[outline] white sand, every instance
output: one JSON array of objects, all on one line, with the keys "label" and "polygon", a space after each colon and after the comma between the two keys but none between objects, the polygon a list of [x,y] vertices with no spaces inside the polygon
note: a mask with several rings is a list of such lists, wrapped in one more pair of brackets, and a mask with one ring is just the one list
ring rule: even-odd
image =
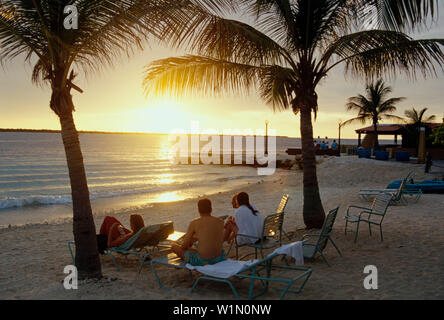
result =
[{"label": "white sand", "polygon": [[[384,242],[380,243],[377,231],[370,237],[367,228],[362,228],[357,243],[353,242],[353,234],[344,235],[344,217],[347,206],[353,204],[366,206],[371,204],[359,200],[356,193],[362,188],[384,188],[391,180],[399,179],[412,170],[417,174],[416,179],[430,178],[434,175],[423,175],[423,165],[417,165],[344,157],[340,158],[322,158],[317,170],[325,211],[338,205],[340,209],[334,228],[333,238],[343,253],[342,259],[329,243],[325,251],[326,256],[332,266],[328,267],[321,258],[306,261],[306,265],[312,267],[314,273],[301,294],[287,294],[286,299],[444,299],[444,279],[442,272],[444,265],[443,241],[444,237],[444,195],[424,194],[418,203],[411,203],[407,206],[391,206],[383,224]],[[0,299],[234,299],[231,291],[226,284],[202,281],[192,295],[188,293],[196,276],[192,279],[187,272],[161,268],[159,273],[166,285],[174,288],[168,291],[159,288],[149,266],[145,267],[141,275],[137,274],[138,264],[134,258],[117,258],[122,271],[118,273],[109,257],[101,257],[103,272],[107,279],[80,285],[78,290],[65,290],[60,282],[64,279],[63,268],[72,262],[67,247],[67,241],[72,239],[72,224],[65,223],[57,225],[31,225],[0,230]],[[249,193],[252,201],[264,215],[274,212],[283,193],[289,193],[291,197],[287,207],[284,228],[287,232],[296,230],[295,239],[299,239],[305,232],[302,217],[302,172],[279,170],[274,175],[257,184],[246,186],[243,190]],[[155,223],[173,219],[176,229],[185,231],[188,221],[197,216],[195,199],[180,202],[157,204],[140,212],[148,223]],[[211,196],[215,215],[232,214],[231,199],[233,192]],[[366,290],[363,286],[365,265],[374,265],[378,268],[379,290]],[[234,284],[243,299],[247,296],[248,282],[236,280]],[[124,224],[129,225],[128,214],[116,215]],[[261,298],[276,299],[279,295],[271,291]],[[96,217],[96,227],[100,227],[102,217]]]}]

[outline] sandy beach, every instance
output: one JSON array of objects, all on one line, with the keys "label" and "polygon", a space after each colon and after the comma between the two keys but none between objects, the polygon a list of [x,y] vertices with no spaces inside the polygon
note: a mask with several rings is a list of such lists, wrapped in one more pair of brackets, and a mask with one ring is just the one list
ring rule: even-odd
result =
[{"label": "sandy beach", "polygon": [[[442,274],[444,264],[443,241],[444,219],[443,214],[444,196],[437,194],[424,194],[418,202],[390,207],[383,224],[384,242],[380,242],[377,232],[370,236],[366,227],[361,230],[357,243],[353,242],[353,234],[344,235],[344,217],[347,207],[352,204],[370,207],[370,203],[358,199],[357,192],[362,188],[384,188],[390,182],[404,176],[410,171],[416,172],[415,181],[433,177],[433,174],[424,175],[423,165],[378,161],[353,157],[329,158],[319,158],[318,176],[323,204],[326,211],[336,206],[340,206],[333,237],[343,254],[341,258],[329,243],[325,253],[332,267],[327,266],[321,258],[305,261],[305,265],[313,268],[313,273],[302,294],[287,294],[286,299],[444,299],[444,278]],[[198,273],[191,278],[187,272],[164,268],[159,269],[159,275],[172,290],[167,291],[160,289],[149,266],[145,266],[142,273],[138,274],[138,264],[134,257],[127,258],[118,257],[121,272],[116,271],[110,257],[101,256],[104,279],[80,284],[79,290],[64,290],[62,283],[65,276],[62,269],[71,262],[66,242],[73,239],[71,223],[30,225],[0,229],[2,248],[0,255],[0,299],[198,299],[235,299],[230,289],[226,284],[203,281],[192,295],[188,293]],[[266,178],[258,178],[257,183],[246,185],[242,190],[249,193],[251,201],[264,216],[275,211],[283,193],[288,193],[290,198],[286,211],[284,226],[285,231],[294,233],[293,241],[299,240],[305,232],[302,217],[302,170],[278,170],[275,174]],[[189,221],[197,215],[195,199],[169,203],[158,203],[149,208],[134,212],[142,215],[148,224],[172,220],[176,230],[185,231]],[[233,214],[230,200],[235,191],[210,196],[213,203],[213,215]],[[378,290],[366,290],[362,284],[366,275],[362,272],[367,264],[378,267]],[[235,280],[234,284],[242,298],[246,298],[248,291],[248,282]],[[129,212],[115,215],[124,225],[129,225]],[[278,294],[271,290],[261,299],[277,299]],[[97,216],[96,229],[100,227],[103,217]]]}]

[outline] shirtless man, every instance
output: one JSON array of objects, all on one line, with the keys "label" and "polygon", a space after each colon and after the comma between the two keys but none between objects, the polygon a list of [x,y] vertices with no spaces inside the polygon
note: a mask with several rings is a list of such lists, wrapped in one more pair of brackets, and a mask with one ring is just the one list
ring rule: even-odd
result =
[{"label": "shirtless man", "polygon": [[[236,226],[229,222],[224,226],[223,220],[219,218],[211,216],[212,208],[210,200],[206,198],[198,200],[198,210],[201,217],[191,221],[190,223],[182,245],[172,244],[172,251],[177,255],[192,265],[201,266],[208,264],[214,264],[226,259],[222,246],[224,241],[230,242],[236,235]],[[198,246],[197,250],[191,247],[198,240]]]}]

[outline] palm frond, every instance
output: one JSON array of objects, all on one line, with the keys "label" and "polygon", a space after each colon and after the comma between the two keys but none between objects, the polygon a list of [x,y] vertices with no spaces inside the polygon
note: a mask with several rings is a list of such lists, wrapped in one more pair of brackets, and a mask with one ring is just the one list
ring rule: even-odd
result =
[{"label": "palm frond", "polygon": [[16,1],[8,0],[4,0],[2,3],[0,18],[0,63],[2,64],[15,58],[23,53],[28,61],[33,54],[40,58],[44,58],[45,50],[45,36],[35,19],[37,17],[30,17],[30,7],[25,7],[17,6]]},{"label": "palm frond", "polygon": [[342,124],[342,126],[344,126],[351,125],[349,124],[360,122],[358,123],[365,124],[367,122],[368,118],[365,116],[360,116],[344,121]]},{"label": "palm frond", "polygon": [[425,114],[428,109],[429,108],[424,108],[420,110],[416,110],[413,106],[410,110],[405,110],[404,114],[410,121],[411,124],[419,124],[423,122],[428,122],[432,121],[436,119],[436,116],[434,115],[429,116],[425,118],[424,117]]},{"label": "palm frond", "polygon": [[399,116],[387,114],[385,114],[380,117],[382,118],[393,121],[397,123],[404,123],[405,121],[405,119]]},{"label": "palm frond", "polygon": [[[181,4],[200,6],[205,4],[216,11],[231,1],[223,0],[217,3],[209,0],[168,0],[162,1],[150,0],[28,0],[4,0],[2,5],[14,10],[13,18],[6,19],[5,15],[0,15],[0,61],[8,61],[23,53],[30,57],[35,54],[39,61],[34,69],[33,76],[34,81],[48,80],[48,76],[54,68],[62,66],[65,80],[73,66],[80,67],[86,74],[92,71],[100,71],[103,67],[112,65],[117,57],[123,54],[130,55],[136,50],[142,48],[143,42],[153,36],[158,38],[167,24],[172,24],[180,26],[185,24],[189,19],[181,10]],[[66,30],[63,26],[63,21],[66,15],[63,11],[66,4],[75,4],[78,10],[78,30]]]},{"label": "palm frond", "polygon": [[396,111],[396,109],[395,105],[407,99],[404,97],[398,97],[396,98],[391,98],[384,101],[380,104],[379,108],[378,108],[380,113],[390,113]]},{"label": "palm frond", "polygon": [[[375,78],[379,78],[384,74],[388,74],[393,76],[399,73],[404,73],[412,77],[416,77],[416,73],[421,72],[424,77],[429,75],[436,76],[436,67],[440,67],[443,71],[444,55],[442,48],[444,44],[444,39],[428,39],[414,40],[408,36],[402,33],[392,31],[374,30],[358,32],[341,37],[335,42],[331,44],[324,54],[322,58],[326,71],[327,72],[340,63],[345,62],[347,72],[351,72],[355,76],[364,76],[371,81]],[[327,64],[336,56],[339,60],[327,67]]]},{"label": "palm frond", "polygon": [[266,103],[272,106],[273,110],[286,110],[292,108],[292,99],[294,92],[294,84],[296,80],[296,77],[292,69],[282,67],[275,65],[270,66],[263,66],[260,75],[260,95]]},{"label": "palm frond", "polygon": [[444,53],[442,49],[444,45],[444,39],[409,40],[405,35],[391,33],[390,31],[386,38],[390,43],[384,44],[371,49],[360,51],[363,48],[355,48],[359,51],[344,58],[346,72],[351,72],[355,77],[364,76],[368,79],[379,78],[385,74],[394,77],[398,74],[403,73],[412,78],[416,78],[417,74],[421,73],[424,78],[428,76],[437,76],[437,67],[444,71]]},{"label": "palm frond", "polygon": [[255,17],[260,30],[269,35],[274,39],[285,46],[286,49],[291,49],[300,38],[298,31],[295,26],[295,18],[294,14],[295,10],[295,2],[288,0],[238,0],[242,5],[247,8],[247,12]]},{"label": "palm frond", "polygon": [[348,102],[346,106],[347,111],[352,111],[352,110],[360,112],[360,113],[365,112],[370,112],[372,108],[372,102],[362,95],[358,95],[353,97],[348,98]]},{"label": "palm frond", "polygon": [[210,56],[218,59],[227,60],[240,63],[265,64],[286,63],[293,63],[290,54],[277,42],[271,38],[247,24],[242,22],[230,19],[226,19],[204,10],[197,10],[186,26],[188,27],[179,29],[175,26],[165,28],[161,37],[169,40],[170,45],[174,47],[183,47],[186,51],[195,53],[202,56]]},{"label": "palm frond", "polygon": [[189,55],[179,57],[175,57],[154,61],[145,68],[143,86],[147,95],[168,95],[179,98],[187,95],[204,94],[211,96],[217,96],[224,92],[229,92],[236,93],[243,92],[248,94],[252,88],[257,87],[258,78],[263,71],[263,67],[260,67],[207,57]]}]

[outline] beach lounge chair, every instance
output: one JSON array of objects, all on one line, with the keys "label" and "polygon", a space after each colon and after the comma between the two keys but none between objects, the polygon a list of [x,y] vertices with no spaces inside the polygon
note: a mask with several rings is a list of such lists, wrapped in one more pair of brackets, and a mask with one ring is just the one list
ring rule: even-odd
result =
[{"label": "beach lounge chair", "polygon": [[361,189],[358,194],[361,199],[366,200],[373,200],[375,196],[381,193],[385,193],[392,196],[392,204],[408,204],[406,196],[408,196],[416,202],[418,201],[422,194],[421,190],[417,188],[406,188],[407,181],[413,177],[413,175],[410,171],[405,178],[401,182],[397,188],[377,189]]},{"label": "beach lounge chair", "polygon": [[[313,259],[318,252],[322,258],[329,267],[330,265],[324,255],[323,252],[329,240],[331,242],[341,257],[342,257],[342,253],[335,243],[331,237],[333,230],[333,225],[335,221],[338,211],[339,207],[334,208],[336,209],[330,210],[325,220],[321,230],[319,234],[305,234],[303,237],[303,248],[304,258]],[[315,243],[308,243],[309,237],[316,238]]]},{"label": "beach lounge chair", "polygon": [[[408,193],[416,193],[420,192],[420,194],[427,193],[431,193],[444,194],[444,181],[434,180],[425,180],[421,182],[414,182],[413,179],[409,179],[404,189]],[[396,180],[387,185],[387,188],[398,188],[402,180]]]},{"label": "beach lounge chair", "polygon": [[[374,199],[371,207],[369,208],[357,206],[349,206],[345,217],[346,221],[345,228],[345,234],[347,234],[347,229],[348,223],[356,224],[355,238],[354,242],[358,241],[357,240],[359,230],[359,226],[361,222],[369,223],[368,224],[370,236],[372,234],[371,229],[371,225],[375,225],[379,226],[380,232],[380,236],[381,242],[383,241],[382,224],[388,208],[392,201],[392,197],[390,194],[380,193]],[[358,215],[354,214],[353,216],[351,213],[351,209],[356,209],[360,210]]]},{"label": "beach lounge chair", "polygon": [[[156,254],[168,254],[170,251],[170,245],[160,243],[167,241],[169,236],[174,233],[173,223],[170,221],[164,223],[143,227],[135,234],[119,247],[106,248],[104,255],[110,256],[117,270],[120,271],[116,260],[114,254],[120,254],[125,256],[136,255],[141,267],[144,261],[150,256]],[[73,263],[75,260],[72,247],[76,245],[74,241],[68,241],[68,247]]]},{"label": "beach lounge chair", "polygon": [[[239,299],[239,295],[233,284],[230,280],[230,278],[246,279],[250,280],[248,299],[254,299],[262,295],[268,291],[270,282],[285,284],[284,288],[271,288],[281,292],[280,299],[284,298],[287,292],[294,293],[300,293],[311,275],[312,271],[311,268],[279,265],[273,265],[273,259],[282,254],[273,253],[261,260],[247,261],[225,260],[218,264],[244,264],[239,267],[239,271],[232,275],[225,278],[208,275],[199,276],[195,281],[190,291],[191,294],[195,289],[198,283],[202,280],[207,280],[225,283],[229,285],[236,299]],[[149,261],[154,275],[161,289],[171,289],[163,286],[157,272],[156,265],[161,265],[178,269],[187,270],[193,272],[187,266],[185,262],[173,254],[159,258],[155,258]],[[259,293],[254,293],[254,286],[257,281],[261,282],[263,288]],[[296,282],[300,283],[299,287],[295,290],[289,290]],[[282,270],[277,274],[276,270]],[[296,272],[296,275],[289,274]]]},{"label": "beach lounge chair", "polygon": [[[268,249],[274,248],[282,245],[282,227],[284,219],[284,212],[278,212],[278,213],[269,215],[265,217],[263,229],[262,234],[260,240],[256,237],[239,233],[236,235],[253,239],[256,242],[245,244],[237,244],[237,237],[235,237],[236,260],[239,260],[239,247],[250,247],[255,249],[255,257],[257,260],[258,252],[259,251],[263,259],[264,257],[263,250]],[[241,258],[241,260],[247,256],[251,255],[249,253]]]}]

